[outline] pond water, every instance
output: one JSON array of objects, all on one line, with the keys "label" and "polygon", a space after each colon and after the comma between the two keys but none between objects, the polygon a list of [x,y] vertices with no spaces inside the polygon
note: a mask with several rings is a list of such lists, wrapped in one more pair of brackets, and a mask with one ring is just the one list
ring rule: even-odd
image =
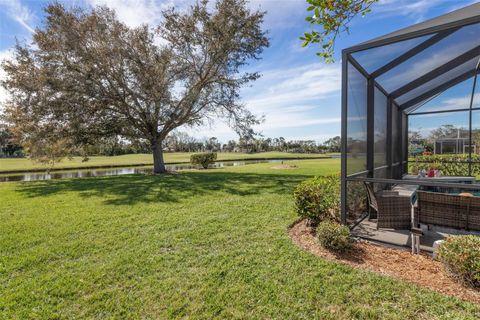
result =
[{"label": "pond water", "polygon": [[[0,182],[17,181],[32,181],[58,179],[69,178],[79,178],[90,177],[109,176],[142,173],[147,174],[152,172],[153,166],[141,166],[139,167],[127,167],[111,168],[89,169],[83,169],[59,171],[51,171],[50,173],[44,172],[35,172],[0,175]],[[288,160],[274,159],[276,160],[258,160],[236,161],[225,161],[217,162],[211,166],[213,167],[219,167],[240,166],[249,164],[264,163],[277,163]],[[185,169],[195,169],[199,167],[186,163],[184,164],[167,164],[166,166],[167,170],[173,171]]]}]

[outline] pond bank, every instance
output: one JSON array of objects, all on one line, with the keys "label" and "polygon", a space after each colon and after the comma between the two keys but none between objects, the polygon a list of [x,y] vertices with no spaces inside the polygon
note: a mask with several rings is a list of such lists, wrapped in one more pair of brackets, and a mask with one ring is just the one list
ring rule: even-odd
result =
[{"label": "pond bank", "polygon": [[[40,181],[45,180],[62,179],[81,178],[92,177],[113,176],[131,174],[151,174],[153,169],[153,165],[140,166],[136,165],[134,166],[127,166],[87,169],[89,168],[79,168],[71,170],[65,170],[65,169],[48,172],[24,172],[7,174],[3,173],[0,173],[0,182]],[[252,164],[269,163],[283,164],[284,161],[297,160],[313,160],[311,159],[292,159],[275,159],[261,160],[257,159],[253,160],[227,161],[217,161],[209,167],[213,168],[217,168],[241,166]],[[169,171],[200,169],[199,166],[188,164],[190,163],[180,163],[176,164],[167,164],[165,168]],[[330,158],[317,158],[320,159],[332,159]]]},{"label": "pond bank", "polygon": [[[145,163],[123,164],[93,165],[89,166],[54,167],[49,170],[51,172],[73,170],[89,170],[98,169],[121,168],[142,167],[149,166],[153,166],[153,162],[147,162]],[[328,155],[326,156],[302,157],[246,157],[234,159],[222,160],[218,160],[214,163],[226,162],[245,161],[268,161],[272,160],[279,161],[299,160],[332,159],[339,158],[339,155]],[[37,168],[17,170],[0,170],[0,175],[13,174],[28,173],[43,172],[47,172],[47,168]],[[166,165],[188,165],[190,162],[182,161],[166,161]]]}]

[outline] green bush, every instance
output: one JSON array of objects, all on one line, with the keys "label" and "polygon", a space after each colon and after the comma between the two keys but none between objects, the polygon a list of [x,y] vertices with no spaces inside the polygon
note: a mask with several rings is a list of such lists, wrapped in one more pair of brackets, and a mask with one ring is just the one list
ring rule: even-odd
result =
[{"label": "green bush", "polygon": [[294,189],[294,195],[296,210],[300,217],[309,219],[310,223],[315,224],[326,219],[339,221],[340,192],[339,179],[337,176],[328,176],[326,177],[315,177],[302,182]]},{"label": "green bush", "polygon": [[447,238],[443,244],[439,247],[438,256],[439,260],[443,262],[449,272],[458,277],[464,282],[476,288],[480,288],[480,236],[472,235],[463,235],[461,236],[452,236]]},{"label": "green bush", "polygon": [[217,158],[217,153],[210,152],[212,153],[203,153],[195,154],[191,155],[190,160],[191,164],[196,165],[200,165],[205,169],[207,169],[209,165],[214,163]]},{"label": "green bush", "polygon": [[351,247],[350,231],[348,227],[344,225],[339,224],[338,222],[326,220],[320,223],[317,228],[317,235],[320,243],[324,248],[337,251],[345,251]]}]

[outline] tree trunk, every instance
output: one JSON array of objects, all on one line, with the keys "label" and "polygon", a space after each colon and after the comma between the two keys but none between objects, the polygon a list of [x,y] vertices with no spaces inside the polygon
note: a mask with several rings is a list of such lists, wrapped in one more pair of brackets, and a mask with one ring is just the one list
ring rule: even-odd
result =
[{"label": "tree trunk", "polygon": [[162,141],[157,141],[154,143],[152,143],[152,150],[153,154],[154,166],[153,173],[156,174],[161,173],[165,173],[167,172],[165,166],[163,155]]}]

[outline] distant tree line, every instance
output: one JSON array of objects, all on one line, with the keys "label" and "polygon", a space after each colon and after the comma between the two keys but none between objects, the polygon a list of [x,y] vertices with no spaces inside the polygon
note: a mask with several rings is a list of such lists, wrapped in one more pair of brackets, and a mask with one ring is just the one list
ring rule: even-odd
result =
[{"label": "distant tree line", "polygon": [[[319,143],[313,140],[287,140],[283,137],[273,138],[256,137],[244,138],[222,142],[217,137],[203,138],[199,139],[184,132],[173,132],[165,139],[164,148],[164,152],[237,152],[252,153],[274,151],[296,153],[315,153],[340,152],[340,137],[338,136],[329,139],[323,143]],[[113,156],[126,154],[151,153],[151,146],[147,140],[130,141],[116,137],[110,137],[99,142],[91,146],[86,150],[89,155]],[[28,150],[19,145],[12,143],[10,132],[5,128],[0,128],[0,157],[23,157],[29,154]],[[78,152],[77,156],[83,156],[83,153]]]},{"label": "distant tree line", "polygon": [[183,132],[175,132],[167,137],[165,144],[165,151],[174,152],[238,152],[253,153],[274,151],[296,153],[315,153],[340,152],[340,137],[338,136],[329,139],[323,143],[319,143],[313,140],[287,140],[283,137],[273,138],[258,137],[242,138],[236,140],[232,140],[222,143],[218,138],[214,137],[198,139]]}]

